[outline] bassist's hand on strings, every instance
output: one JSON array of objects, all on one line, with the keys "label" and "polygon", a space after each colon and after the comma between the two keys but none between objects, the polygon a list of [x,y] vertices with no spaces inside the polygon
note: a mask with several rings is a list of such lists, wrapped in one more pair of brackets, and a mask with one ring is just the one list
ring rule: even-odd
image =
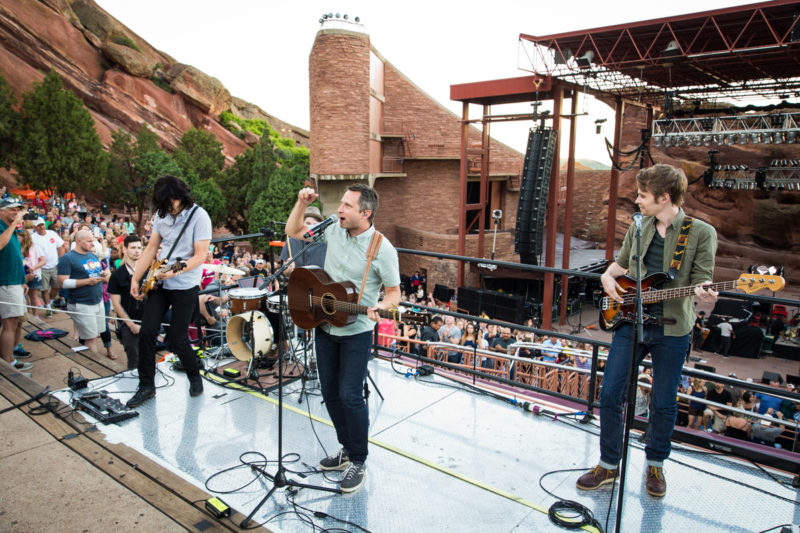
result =
[{"label": "bassist's hand on strings", "polygon": [[712,285],[712,281],[708,281],[699,285],[695,287],[694,292],[698,300],[705,303],[715,303],[718,298],[719,292],[711,289],[706,289],[703,287],[707,286]]},{"label": "bassist's hand on strings", "polygon": [[[616,277],[612,275],[608,270],[601,276],[601,280],[604,290],[608,297],[618,302],[623,303],[624,301],[621,295],[627,291],[616,281]],[[625,270],[619,275],[625,275],[629,271]]]}]

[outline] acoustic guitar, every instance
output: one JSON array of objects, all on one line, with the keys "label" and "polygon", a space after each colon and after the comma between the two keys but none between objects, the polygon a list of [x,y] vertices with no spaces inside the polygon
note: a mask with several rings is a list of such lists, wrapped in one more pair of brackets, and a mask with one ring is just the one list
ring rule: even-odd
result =
[{"label": "acoustic guitar", "polygon": [[[351,282],[334,282],[324,270],[315,266],[295,268],[290,277],[287,291],[289,311],[292,319],[296,326],[305,330],[309,330],[324,322],[340,327],[353,323],[359,315],[367,314],[368,307],[357,303],[358,294],[355,285]],[[430,316],[408,311],[402,312],[398,309],[385,310],[378,309],[379,316],[393,320],[428,325],[430,321]]]},{"label": "acoustic guitar", "polygon": [[171,265],[165,267],[166,259],[154,259],[145,278],[140,285],[140,294],[144,296],[150,292],[161,287],[162,281],[156,279],[157,274],[161,273],[165,273],[173,271],[178,272],[182,270],[186,267],[186,262],[179,258]]},{"label": "acoustic guitar", "polygon": [[[607,296],[603,297],[600,302],[600,327],[606,331],[613,331],[625,322],[631,322],[635,320],[635,302],[636,280],[628,276],[621,276],[616,280],[626,293],[622,295],[625,302],[621,303]],[[744,273],[736,280],[716,283],[703,287],[714,291],[740,289],[749,294],[765,288],[775,292],[784,289],[785,281],[781,276],[765,275],[758,273]],[[652,287],[658,285],[667,280],[668,276],[664,273],[655,273],[645,277],[642,281],[642,305],[693,295],[695,286],[657,290]],[[643,321],[646,323],[654,318],[645,316]]]}]

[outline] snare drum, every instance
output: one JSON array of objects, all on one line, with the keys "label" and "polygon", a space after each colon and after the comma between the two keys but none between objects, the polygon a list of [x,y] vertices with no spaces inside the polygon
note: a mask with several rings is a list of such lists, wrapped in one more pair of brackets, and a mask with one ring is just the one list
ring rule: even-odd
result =
[{"label": "snare drum", "polygon": [[269,295],[266,299],[266,310],[268,313],[272,313],[276,314],[280,313],[280,294],[276,293]]},{"label": "snare drum", "polygon": [[237,288],[230,290],[229,295],[231,311],[231,315],[238,315],[250,311],[263,311],[267,295],[267,291],[256,288]]}]

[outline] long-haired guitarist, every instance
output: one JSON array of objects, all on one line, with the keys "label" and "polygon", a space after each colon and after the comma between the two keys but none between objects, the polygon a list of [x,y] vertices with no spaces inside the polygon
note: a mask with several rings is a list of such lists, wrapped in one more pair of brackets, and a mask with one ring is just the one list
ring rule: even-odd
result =
[{"label": "long-haired guitarist", "polygon": [[[637,177],[638,194],[635,202],[643,215],[641,238],[645,273],[670,272],[674,277],[665,283],[663,288],[695,286],[694,296],[701,301],[711,303],[716,301],[718,293],[700,287],[711,282],[717,243],[716,232],[712,226],[699,220],[692,220],[686,235],[688,221],[681,206],[687,189],[687,179],[682,170],[663,164],[659,164],[640,171]],[[650,417],[651,439],[646,448],[646,490],[651,496],[662,497],[666,491],[663,463],[670,453],[670,440],[677,414],[676,396],[694,319],[693,301],[691,296],[649,304],[644,310],[645,315],[652,317],[645,325],[636,360],[638,364],[649,352],[653,363],[652,410]],[[601,431],[599,464],[577,480],[578,489],[593,490],[615,482],[622,444],[622,407],[629,375],[633,326],[624,322],[615,332],[604,373],[600,403]],[[624,289],[617,280],[629,272],[637,277],[635,224],[628,229],[618,256],[600,278],[608,297],[623,303]]]},{"label": "long-haired guitarist", "polygon": [[[339,328],[326,323],[317,327],[315,345],[319,376],[324,400],[342,450],[319,462],[322,470],[346,470],[340,486],[342,492],[354,492],[363,485],[368,448],[368,410],[363,395],[363,387],[371,348],[374,323],[379,320],[378,309],[395,309],[400,301],[400,280],[397,251],[386,238],[382,238],[376,255],[369,265],[360,304],[370,307],[366,315],[360,315],[354,322]],[[366,184],[355,184],[346,189],[337,211],[340,221],[325,228],[323,239],[328,243],[324,269],[334,282],[350,281],[361,289],[368,260],[367,253],[376,233],[373,222],[378,206],[378,194]],[[297,201],[287,221],[286,232],[290,237],[302,238],[308,230],[303,217],[307,207],[318,197],[312,188],[305,188],[299,191]],[[385,288],[385,297],[378,303],[380,286]]]},{"label": "long-haired guitarist", "polygon": [[155,362],[156,338],[163,318],[168,309],[172,309],[169,331],[167,335],[167,344],[178,356],[186,372],[190,384],[189,391],[191,396],[198,396],[204,391],[197,358],[189,343],[188,328],[195,308],[198,304],[198,294],[202,271],[199,267],[204,261],[208,253],[212,230],[211,218],[204,209],[195,205],[189,186],[182,179],[167,174],[156,181],[153,191],[153,203],[157,211],[150,239],[137,264],[131,280],[131,296],[141,300],[140,285],[142,279],[161,248],[159,259],[165,259],[169,255],[166,266],[176,263],[182,257],[186,265],[176,269],[170,268],[155,274],[160,286],[149,291],[144,305],[141,328],[139,334],[138,390],[127,403],[130,408],[140,405],[155,395]]}]

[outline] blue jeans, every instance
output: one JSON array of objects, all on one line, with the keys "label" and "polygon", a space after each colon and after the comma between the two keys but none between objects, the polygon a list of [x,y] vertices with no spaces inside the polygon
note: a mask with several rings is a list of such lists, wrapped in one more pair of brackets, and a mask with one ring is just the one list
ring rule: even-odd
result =
[{"label": "blue jeans", "polygon": [[315,342],[318,372],[323,398],[330,417],[334,425],[339,443],[348,451],[352,462],[365,462],[368,454],[368,430],[369,422],[368,407],[363,394],[363,385],[366,378],[367,366],[370,357],[373,334],[372,330],[357,334],[346,336],[331,335],[317,327]]},{"label": "blue jeans", "polygon": [[[681,373],[690,339],[689,335],[677,337],[663,335],[663,326],[644,326],[644,337],[640,342],[636,360],[637,366],[647,353],[651,354],[653,366],[652,409],[650,416],[651,439],[645,449],[648,464],[659,466],[669,455],[671,449],[670,440],[677,414],[677,391],[681,378]],[[600,402],[601,430],[600,446],[601,450],[601,466],[614,469],[619,462],[622,442],[622,404],[627,391],[627,385],[630,372],[631,346],[633,339],[633,326],[625,323],[616,332],[613,338],[603,378]],[[633,398],[629,406],[633,408]]]}]

